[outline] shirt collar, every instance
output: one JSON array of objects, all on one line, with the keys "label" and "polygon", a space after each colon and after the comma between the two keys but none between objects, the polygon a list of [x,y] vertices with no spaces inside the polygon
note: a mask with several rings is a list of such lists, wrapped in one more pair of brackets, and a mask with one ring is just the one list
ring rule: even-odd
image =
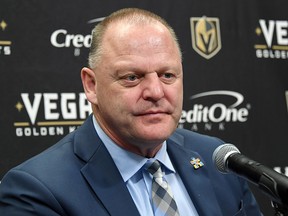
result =
[{"label": "shirt collar", "polygon": [[164,166],[167,174],[172,172],[175,173],[175,170],[168,155],[167,151],[167,147],[166,140],[163,144],[161,148],[157,153],[154,158],[147,158],[133,153],[122,148],[113,141],[102,129],[97,122],[93,115],[93,123],[96,131],[102,141],[110,154],[120,173],[122,177],[125,182],[127,181],[134,175],[145,165],[148,160],[150,161],[159,160]]}]

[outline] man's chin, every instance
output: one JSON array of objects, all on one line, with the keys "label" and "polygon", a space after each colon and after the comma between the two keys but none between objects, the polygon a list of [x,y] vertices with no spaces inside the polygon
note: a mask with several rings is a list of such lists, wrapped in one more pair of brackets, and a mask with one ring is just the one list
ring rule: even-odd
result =
[{"label": "man's chin", "polygon": [[160,127],[151,128],[148,130],[143,130],[139,132],[139,137],[141,137],[144,141],[149,142],[161,142],[161,143],[167,139],[173,132],[173,130],[169,129],[162,128],[159,126]]}]

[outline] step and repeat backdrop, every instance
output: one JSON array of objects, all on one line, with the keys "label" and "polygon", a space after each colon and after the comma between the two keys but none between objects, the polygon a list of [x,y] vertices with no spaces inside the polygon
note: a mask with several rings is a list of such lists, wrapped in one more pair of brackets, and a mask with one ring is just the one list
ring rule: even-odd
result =
[{"label": "step and repeat backdrop", "polygon": [[[262,0],[203,0],[183,0],[179,1],[163,0],[154,1],[118,0],[85,0],[40,1],[34,0],[0,0],[0,163],[0,179],[11,168],[47,148],[67,134],[79,127],[91,111],[82,89],[80,71],[83,66],[87,66],[87,57],[91,39],[90,33],[92,28],[107,15],[118,9],[126,7],[136,7],[146,9],[156,13],[166,19],[176,31],[183,51],[184,83],[184,106],[179,126],[194,131],[218,137],[237,146],[243,154],[277,171],[288,175],[288,2],[283,0],[274,1]],[[273,215],[273,210],[268,197],[252,185],[250,185],[265,215]]]}]

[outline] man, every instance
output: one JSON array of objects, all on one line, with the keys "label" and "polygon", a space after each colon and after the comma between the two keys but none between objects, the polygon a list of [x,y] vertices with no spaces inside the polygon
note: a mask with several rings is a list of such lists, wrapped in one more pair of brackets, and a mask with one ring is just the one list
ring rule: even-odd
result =
[{"label": "man", "polygon": [[[220,140],[181,129],[176,129],[181,114],[183,97],[181,53],[175,34],[165,21],[150,12],[138,9],[123,9],[112,14],[93,29],[91,50],[89,57],[89,68],[82,68],[81,77],[87,98],[92,104],[93,113],[81,127],[47,150],[8,172],[2,181],[0,188],[0,215],[67,215],[71,216],[108,215],[130,216],[143,215],[164,215],[163,211],[173,212],[173,215],[230,215],[260,215],[256,201],[244,181],[233,175],[223,175],[214,168],[211,155],[217,146],[224,143]],[[160,196],[155,188],[165,194],[163,200],[170,199],[164,202],[158,197],[160,204],[153,198]],[[153,171],[155,163],[159,166]],[[160,171],[156,176],[156,170]]]}]

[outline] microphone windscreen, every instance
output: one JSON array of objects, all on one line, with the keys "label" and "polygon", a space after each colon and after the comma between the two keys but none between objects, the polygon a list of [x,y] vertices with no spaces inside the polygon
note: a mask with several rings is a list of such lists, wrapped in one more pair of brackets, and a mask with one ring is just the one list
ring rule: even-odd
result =
[{"label": "microphone windscreen", "polygon": [[232,144],[225,144],[218,146],[214,151],[212,157],[212,159],[216,167],[220,172],[224,173],[228,173],[229,171],[227,167],[227,160],[231,155],[235,154],[240,153],[240,152],[237,147]]}]

